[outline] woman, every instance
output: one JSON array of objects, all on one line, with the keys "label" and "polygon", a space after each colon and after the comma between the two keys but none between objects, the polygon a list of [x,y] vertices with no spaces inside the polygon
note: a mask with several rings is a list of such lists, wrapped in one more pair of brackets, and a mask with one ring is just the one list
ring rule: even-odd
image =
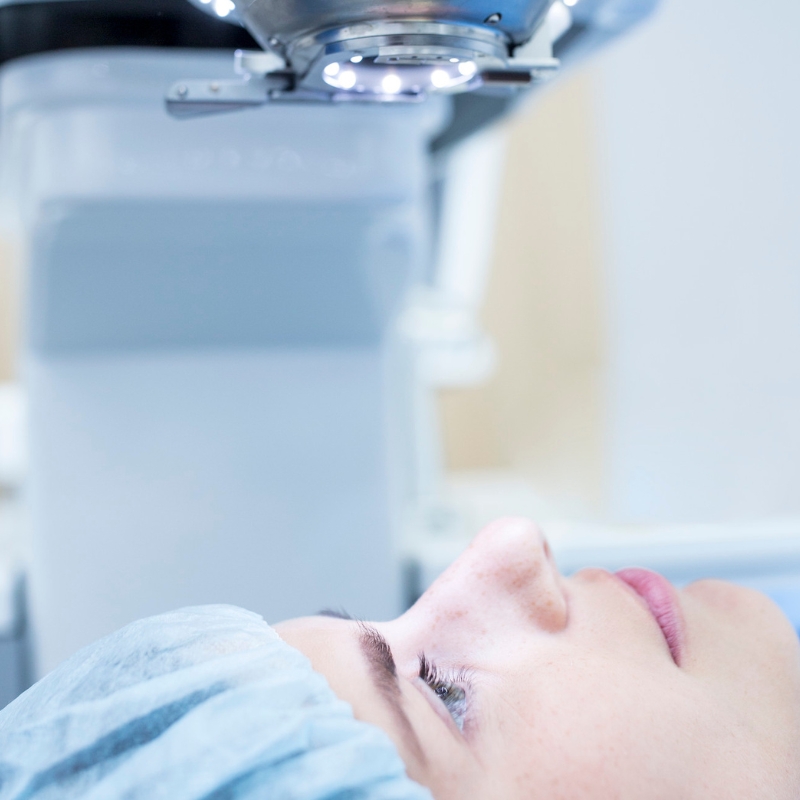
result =
[{"label": "woman", "polygon": [[[58,715],[79,706],[87,718],[95,718],[80,690],[71,701],[62,699],[88,683],[101,705],[133,688],[128,704],[141,716],[168,707],[177,690],[184,697],[224,684],[220,662],[236,663],[237,676],[251,670],[262,683],[265,665],[256,660],[242,668],[243,640],[257,633],[255,620],[213,633],[212,657],[198,660],[207,673],[188,682],[180,671],[197,669],[198,658],[181,656],[187,647],[144,648],[110,643],[112,674],[95,666],[109,657],[88,656],[55,672],[29,692],[42,700],[19,700],[0,715],[1,797],[35,797],[43,775],[79,750],[98,778],[64,780],[60,796],[269,797],[426,797],[421,783],[437,798],[575,798],[727,798],[785,800],[800,797],[800,647],[794,631],[776,606],[760,594],[717,581],[700,581],[678,592],[659,576],[636,569],[613,574],[591,568],[566,579],[559,575],[540,531],[529,521],[508,518],[491,524],[408,612],[392,622],[372,624],[322,615],[278,624],[284,662],[305,653],[315,671],[303,681],[324,676],[337,697],[351,705],[357,722],[329,698],[316,704],[308,698],[328,691],[319,684],[310,692],[279,680],[272,692],[232,701],[222,689],[159,725],[149,739],[131,723],[132,713],[115,713],[119,698],[102,710],[110,720],[100,734],[78,736],[83,750],[64,748],[30,768],[5,756],[9,741],[25,732],[19,754],[32,751],[49,729],[41,718],[53,713],[61,729],[81,726]],[[173,681],[160,700],[150,698],[151,664],[169,651],[173,669],[157,668],[157,681]],[[313,707],[317,727],[305,729],[304,744],[287,744],[301,727],[293,722]],[[108,758],[95,755],[110,731],[120,742]],[[225,724],[217,725],[213,714],[189,724],[208,704],[216,705]],[[135,652],[134,678],[118,679],[129,667],[119,652]],[[380,729],[388,734],[413,781],[408,781]],[[143,744],[124,749],[124,730]],[[330,724],[326,735],[319,726],[319,708]],[[245,744],[254,752],[249,762],[238,755]],[[282,675],[274,656],[269,675]],[[175,735],[181,725],[193,728],[191,734]],[[114,783],[118,771],[127,771],[125,781]],[[212,776],[197,783],[196,772]]]}]

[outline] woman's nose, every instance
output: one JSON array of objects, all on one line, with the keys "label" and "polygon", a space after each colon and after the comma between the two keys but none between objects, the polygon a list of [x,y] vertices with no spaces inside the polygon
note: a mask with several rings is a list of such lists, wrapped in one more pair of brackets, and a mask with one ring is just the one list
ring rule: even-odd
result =
[{"label": "woman's nose", "polygon": [[451,614],[485,617],[488,625],[501,614],[513,616],[523,622],[548,632],[563,630],[567,622],[567,604],[562,582],[543,534],[536,524],[524,518],[504,518],[494,522],[480,532],[467,550],[433,585],[426,594],[429,601],[437,603]]}]

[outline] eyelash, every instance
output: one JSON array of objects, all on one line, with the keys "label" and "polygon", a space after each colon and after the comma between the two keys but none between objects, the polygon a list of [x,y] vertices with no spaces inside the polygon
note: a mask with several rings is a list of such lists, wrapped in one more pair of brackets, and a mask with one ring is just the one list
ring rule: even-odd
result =
[{"label": "eyelash", "polygon": [[444,672],[437,667],[435,663],[429,660],[423,653],[419,655],[419,678],[425,682],[443,704],[458,728],[462,732],[467,712],[467,698],[469,693],[470,681],[468,673],[462,670],[457,673]]},{"label": "eyelash", "polygon": [[[419,662],[419,678],[423,680],[445,707],[459,730],[463,732],[464,723],[467,715],[468,705],[468,697],[471,692],[471,681],[469,673],[463,669],[455,673],[442,671],[422,653],[418,656]],[[323,609],[318,615],[348,620],[355,620],[352,616],[342,609]],[[375,640],[379,642],[379,647],[389,647],[381,635],[361,622],[362,632],[369,636],[374,636]],[[392,671],[394,675],[394,665],[392,659]],[[391,650],[388,657],[391,661]]]}]

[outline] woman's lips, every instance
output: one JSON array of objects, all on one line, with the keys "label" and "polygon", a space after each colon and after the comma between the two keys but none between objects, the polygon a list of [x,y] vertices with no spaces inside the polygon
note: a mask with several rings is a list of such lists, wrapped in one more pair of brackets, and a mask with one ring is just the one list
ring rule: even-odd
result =
[{"label": "woman's lips", "polygon": [[684,623],[675,589],[664,577],[657,573],[643,568],[628,568],[615,572],[616,576],[636,592],[646,603],[652,615],[661,629],[675,663],[680,667],[684,640]]}]

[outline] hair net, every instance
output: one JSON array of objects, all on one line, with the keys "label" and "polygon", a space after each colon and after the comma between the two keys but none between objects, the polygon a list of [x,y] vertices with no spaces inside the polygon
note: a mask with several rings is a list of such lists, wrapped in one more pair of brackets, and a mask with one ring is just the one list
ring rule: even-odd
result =
[{"label": "hair net", "polygon": [[432,800],[428,791],[409,779],[394,745],[381,729],[354,719],[350,706],[337,697],[303,655],[284,643],[259,615],[231,606],[209,606],[186,609],[138,621],[81,650],[0,712],[0,800],[66,798],[107,799],[229,800],[346,798],[350,800]]}]

